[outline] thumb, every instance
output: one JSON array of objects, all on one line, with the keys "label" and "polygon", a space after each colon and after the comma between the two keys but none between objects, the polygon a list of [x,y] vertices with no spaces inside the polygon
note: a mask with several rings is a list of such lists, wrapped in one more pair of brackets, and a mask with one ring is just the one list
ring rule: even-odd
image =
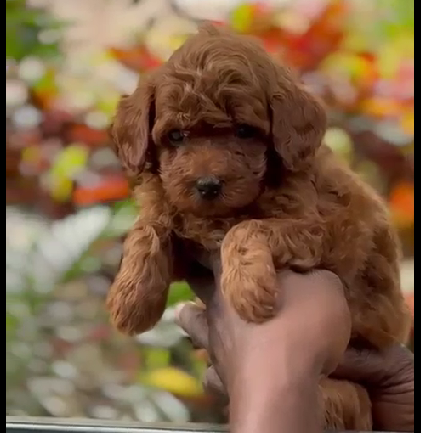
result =
[{"label": "thumb", "polygon": [[201,306],[195,303],[187,303],[185,304],[181,304],[176,308],[175,317],[176,322],[188,335],[191,338],[193,345],[199,348],[208,349],[208,328],[206,314],[206,310]]},{"label": "thumb", "polygon": [[206,372],[203,382],[204,389],[210,392],[215,394],[224,399],[228,399],[227,393],[223,383],[218,374],[214,366],[210,366]]}]

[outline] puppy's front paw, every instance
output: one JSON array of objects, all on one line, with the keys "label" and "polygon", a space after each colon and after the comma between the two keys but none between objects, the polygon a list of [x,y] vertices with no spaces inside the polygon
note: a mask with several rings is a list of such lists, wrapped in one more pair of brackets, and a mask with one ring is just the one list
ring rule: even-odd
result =
[{"label": "puppy's front paw", "polygon": [[162,265],[162,263],[148,263],[147,260],[142,268],[135,269],[122,267],[110,289],[107,299],[107,308],[110,313],[113,324],[120,332],[130,335],[141,333],[150,329],[161,319],[166,307],[169,286],[171,282],[167,267]]},{"label": "puppy's front paw", "polygon": [[262,323],[274,317],[275,313],[277,292],[276,281],[276,273],[272,264],[245,264],[234,267],[228,267],[222,271],[221,286],[224,295],[235,309],[241,318],[246,321],[256,323]]}]

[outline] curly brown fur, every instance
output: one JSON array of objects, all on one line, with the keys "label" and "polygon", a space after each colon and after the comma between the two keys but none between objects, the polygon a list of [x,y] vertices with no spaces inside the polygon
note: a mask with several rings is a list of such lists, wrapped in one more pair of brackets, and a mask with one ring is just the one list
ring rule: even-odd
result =
[{"label": "curly brown fur", "polygon": [[325,415],[325,428],[337,431],[355,431],[368,432],[373,430],[372,404],[368,392],[360,385],[346,381],[335,380],[329,378],[325,378],[321,380],[320,387],[321,407]]},{"label": "curly brown fur", "polygon": [[[243,318],[257,323],[272,318],[276,295],[275,272],[283,267],[306,271],[316,268],[331,270],[342,278],[353,321],[352,344],[382,348],[394,342],[406,342],[410,321],[400,289],[398,242],[388,218],[387,209],[375,192],[339,161],[322,142],[326,129],[326,113],[318,101],[303,88],[291,71],[274,63],[255,40],[205,26],[171,57],[168,63],[142,81],[134,94],[121,100],[111,132],[116,151],[127,173],[136,182],[135,195],[141,206],[139,218],[125,243],[122,266],[108,296],[108,306],[117,329],[130,334],[144,331],[155,325],[164,310],[169,284],[174,279],[175,259],[181,258],[174,252],[175,244],[195,243],[209,250],[221,249],[223,268],[221,285],[225,295]],[[205,199],[198,190],[198,181],[221,189]]]}]

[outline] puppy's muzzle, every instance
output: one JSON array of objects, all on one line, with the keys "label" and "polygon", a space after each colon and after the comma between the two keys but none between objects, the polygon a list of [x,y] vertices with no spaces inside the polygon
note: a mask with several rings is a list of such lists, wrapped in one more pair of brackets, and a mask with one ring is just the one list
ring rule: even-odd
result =
[{"label": "puppy's muzzle", "polygon": [[220,180],[216,177],[210,176],[211,177],[206,177],[198,179],[195,186],[198,193],[199,193],[200,197],[207,200],[211,200],[216,198],[220,195],[222,188],[222,184]]}]

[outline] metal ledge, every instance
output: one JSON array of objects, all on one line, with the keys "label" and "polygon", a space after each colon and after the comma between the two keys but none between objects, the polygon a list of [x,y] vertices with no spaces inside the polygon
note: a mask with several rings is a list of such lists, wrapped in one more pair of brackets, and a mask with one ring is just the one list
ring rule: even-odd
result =
[{"label": "metal ledge", "polygon": [[123,423],[103,422],[92,420],[59,419],[51,418],[34,418],[6,417],[6,433],[196,433],[217,433],[226,432],[226,430],[220,427],[211,426],[207,425],[191,424],[180,426],[175,426],[167,424],[155,424],[143,425],[131,423]]},{"label": "metal ledge", "polygon": [[93,420],[88,420],[44,418],[22,418],[6,417],[6,433],[108,433],[204,433],[220,433],[225,431],[224,429],[208,425],[188,424],[180,426],[176,426],[168,424],[148,424],[146,425],[138,423],[109,422]]}]

